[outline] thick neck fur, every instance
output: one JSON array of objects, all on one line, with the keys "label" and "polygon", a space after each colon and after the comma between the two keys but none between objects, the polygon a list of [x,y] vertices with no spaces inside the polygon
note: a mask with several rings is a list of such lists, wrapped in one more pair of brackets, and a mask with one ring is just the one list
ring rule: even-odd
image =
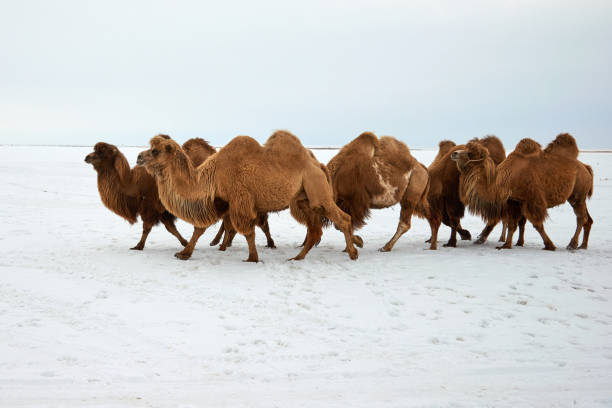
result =
[{"label": "thick neck fur", "polygon": [[125,219],[131,224],[136,223],[139,205],[139,198],[134,194],[127,194],[132,192],[130,183],[131,177],[131,170],[124,157],[125,163],[121,163],[121,161],[116,159],[114,166],[103,166],[96,168],[98,175],[98,188],[103,204],[112,211]]},{"label": "thick neck fur", "polygon": [[199,168],[194,168],[191,162],[182,151],[177,151],[174,157],[166,166],[156,169],[156,179],[160,198],[164,206],[173,214],[198,227],[206,227],[217,221],[219,217],[214,204],[215,190],[215,160],[206,160]]},{"label": "thick neck fur", "polygon": [[500,218],[505,200],[500,196],[500,192],[495,182],[496,174],[495,163],[488,157],[481,162],[475,163],[470,163],[461,170],[460,183],[460,198],[463,203],[467,205],[471,213],[480,216],[486,220]]}]

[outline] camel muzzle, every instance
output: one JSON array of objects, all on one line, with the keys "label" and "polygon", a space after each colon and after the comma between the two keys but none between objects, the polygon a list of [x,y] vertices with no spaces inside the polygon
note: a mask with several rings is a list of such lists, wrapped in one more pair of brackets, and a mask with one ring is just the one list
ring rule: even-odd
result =
[{"label": "camel muzzle", "polygon": [[91,163],[92,159],[91,155],[93,154],[89,154],[85,157],[84,161],[87,163]]},{"label": "camel muzzle", "polygon": [[142,152],[137,156],[137,161],[135,162],[139,165],[144,165],[145,161],[143,152]]}]

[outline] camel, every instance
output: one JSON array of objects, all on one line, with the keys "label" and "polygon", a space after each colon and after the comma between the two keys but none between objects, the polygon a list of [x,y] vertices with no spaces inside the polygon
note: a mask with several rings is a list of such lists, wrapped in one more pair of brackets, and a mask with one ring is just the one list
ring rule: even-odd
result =
[{"label": "camel", "polygon": [[[543,223],[547,216],[547,209],[557,206],[567,201],[572,207],[577,217],[577,228],[568,245],[567,249],[587,249],[590,230],[593,222],[586,205],[586,200],[593,195],[593,169],[578,160],[578,148],[574,138],[569,133],[561,133],[543,151],[541,145],[532,139],[522,139],[511,154],[502,163],[495,167],[485,149],[477,143],[468,143],[466,148],[455,152],[452,157],[466,177],[463,193],[471,203],[477,203],[480,212],[490,221],[485,229],[502,217],[508,224],[508,232],[505,243],[497,249],[512,249],[512,236],[518,223],[523,217],[530,222],[542,237],[545,250],[556,250],[555,246],[544,230]],[[578,248],[578,237],[584,228],[582,245]]]},{"label": "camel", "polygon": [[[390,136],[378,137],[370,132],[364,132],[340,150],[329,162],[327,166],[330,172],[337,205],[345,212],[350,215],[353,229],[358,229],[364,226],[372,208],[377,209],[386,208],[401,203],[400,217],[395,234],[379,251],[389,252],[401,236],[410,229],[412,216],[418,206],[421,210],[418,214],[428,214],[428,205],[426,197],[429,181],[427,169],[412,156],[409,149],[405,144]],[[354,235],[356,245],[361,246],[364,240]]]},{"label": "camel", "polygon": [[262,147],[254,138],[239,135],[195,169],[180,146],[170,138],[159,135],[150,139],[151,148],[138,155],[138,163],[144,165],[155,176],[162,203],[180,218],[200,228],[206,228],[228,213],[230,222],[235,230],[245,236],[249,250],[248,262],[257,262],[259,258],[255,245],[255,235],[254,226],[260,214],[282,210],[289,207],[292,215],[297,221],[307,226],[307,243],[293,260],[303,259],[322,234],[322,217],[326,217],[336,224],[344,234],[349,258],[355,260],[359,255],[353,244],[350,216],[342,212],[335,204],[328,174],[311,152],[305,149],[297,137],[286,131],[276,131]]},{"label": "camel", "polygon": [[[440,151],[428,169],[430,176],[430,189],[427,197],[430,207],[430,211],[432,235],[430,239],[430,249],[437,250],[437,238],[439,226],[443,223],[451,228],[451,235],[444,247],[456,247],[457,240],[456,236],[458,232],[462,240],[471,240],[471,234],[461,227],[460,220],[465,214],[465,205],[461,201],[459,194],[459,182],[460,174],[456,164],[451,158],[453,152],[465,148],[465,145],[452,146],[453,142],[444,140],[440,145]],[[505,149],[497,137],[489,136],[479,141],[491,151],[491,156],[495,158],[495,163],[501,163],[505,157]]]},{"label": "camel", "polygon": [[166,210],[159,199],[157,188],[154,180],[142,166],[136,166],[131,170],[126,157],[113,145],[102,142],[98,142],[94,147],[94,151],[85,157],[85,162],[93,165],[98,175],[97,180],[98,190],[103,203],[106,207],[132,224],[136,223],[139,214],[143,222],[143,229],[140,241],[131,250],[143,250],[148,236],[153,226],[161,222],[171,234],[175,236],[184,247],[188,242],[183,238],[176,228],[175,223],[176,217]]},{"label": "camel", "polygon": [[[191,161],[194,167],[199,166],[207,158],[212,154],[216,153],[216,149],[209,144],[204,140],[200,138],[193,138],[186,141],[182,147],[187,156]],[[224,242],[219,246],[219,250],[224,251],[230,246],[236,231],[232,228],[231,223],[228,219],[224,218],[222,223],[214,239],[210,242],[210,246],[214,246],[218,244],[225,233]],[[265,213],[259,215],[256,223],[265,234],[267,241],[266,247],[271,248],[276,248],[274,241],[271,236],[268,221],[268,215]],[[187,251],[190,257],[194,249],[198,239],[205,231],[198,231],[197,237],[190,241],[193,248],[189,247]],[[186,256],[186,254],[179,253],[178,258]]]}]

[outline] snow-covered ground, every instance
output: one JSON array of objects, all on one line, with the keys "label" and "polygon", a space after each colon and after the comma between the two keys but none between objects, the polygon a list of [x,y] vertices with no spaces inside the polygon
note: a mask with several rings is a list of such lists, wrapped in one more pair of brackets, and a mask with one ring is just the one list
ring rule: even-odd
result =
[{"label": "snow-covered ground", "polygon": [[[240,235],[226,253],[208,245],[218,226],[206,232],[189,262],[173,258],[180,245],[162,226],[153,229],[143,253],[129,250],[140,238],[141,224],[132,227],[103,207],[97,192],[95,171],[82,161],[91,148],[67,147],[0,147],[0,341],[0,406],[157,407],[395,407],[418,406],[573,407],[612,406],[612,219],[612,154],[584,153],[580,158],[595,169],[595,194],[588,207],[595,221],[588,251],[570,252],[564,249],[574,231],[576,220],[568,203],[551,211],[545,228],[559,248],[556,252],[543,252],[541,239],[528,224],[525,247],[501,252],[494,249],[499,226],[484,247],[461,241],[458,247],[428,251],[424,241],[429,235],[428,223],[418,218],[390,254],[377,251],[395,232],[399,208],[374,211],[368,225],[359,233],[366,242],[355,263],[345,253],[342,235],[333,229],[325,230],[321,244],[299,262],[285,261],[296,254],[306,231],[286,212],[270,215],[270,225],[278,250],[264,249],[265,239],[258,229],[259,264],[242,263],[247,255],[246,242]],[[475,236],[483,226],[481,220],[467,215],[462,224]],[[416,157],[428,165],[435,151],[414,151]],[[140,148],[124,148],[124,153],[133,164]],[[336,151],[316,150],[325,163]],[[191,226],[178,222],[183,236],[191,235]],[[440,239],[446,241],[449,229],[441,228]]]}]

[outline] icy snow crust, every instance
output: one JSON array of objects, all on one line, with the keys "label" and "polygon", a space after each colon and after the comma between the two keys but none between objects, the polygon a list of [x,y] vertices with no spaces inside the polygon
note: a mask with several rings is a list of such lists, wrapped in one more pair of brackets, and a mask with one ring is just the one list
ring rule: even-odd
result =
[{"label": "icy snow crust", "polygon": [[[91,147],[0,147],[1,256],[0,261],[0,406],[103,407],[412,407],[439,407],[612,406],[612,247],[611,200],[612,154],[584,153],[580,157],[595,170],[595,194],[588,207],[595,221],[588,250],[571,252],[564,249],[575,228],[575,217],[569,204],[553,209],[544,227],[559,249],[555,252],[542,251],[542,240],[528,223],[525,248],[495,251],[498,226],[484,247],[460,240],[457,247],[428,251],[429,226],[418,218],[389,254],[376,251],[395,233],[400,208],[375,210],[367,226],[359,232],[366,242],[355,263],[344,252],[343,235],[333,229],[325,230],[321,244],[310,252],[304,261],[289,262],[306,231],[285,212],[270,215],[270,227],[278,249],[266,249],[264,235],[256,230],[260,264],[246,264],[247,244],[241,235],[225,253],[207,245],[219,224],[206,231],[190,261],[176,260],[179,242],[161,227],[154,228],[143,252],[128,250],[140,239],[141,223],[132,227],[102,206],[96,187],[96,173],[82,160]],[[484,225],[480,219],[467,215],[462,223],[475,237]],[[414,156],[427,165],[436,151],[415,151]],[[325,163],[336,153],[332,150],[316,150],[316,155]],[[184,237],[190,237],[192,226],[179,221],[178,226]],[[140,148],[123,148],[132,165]],[[449,230],[442,227],[440,237],[445,243]]]}]

